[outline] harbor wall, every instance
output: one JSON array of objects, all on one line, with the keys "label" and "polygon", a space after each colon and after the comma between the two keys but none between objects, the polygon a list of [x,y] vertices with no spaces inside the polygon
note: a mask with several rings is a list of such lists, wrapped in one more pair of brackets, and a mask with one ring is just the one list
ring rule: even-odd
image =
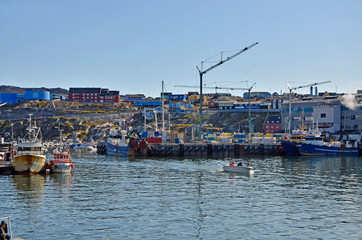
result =
[{"label": "harbor wall", "polygon": [[177,144],[167,143],[162,143],[158,144],[149,144],[147,151],[141,150],[141,154],[144,156],[173,157],[202,157],[223,158],[228,157],[235,158],[244,156],[249,155],[270,155],[268,156],[282,155],[283,151],[280,144],[251,144],[229,143],[208,144],[196,143]]}]

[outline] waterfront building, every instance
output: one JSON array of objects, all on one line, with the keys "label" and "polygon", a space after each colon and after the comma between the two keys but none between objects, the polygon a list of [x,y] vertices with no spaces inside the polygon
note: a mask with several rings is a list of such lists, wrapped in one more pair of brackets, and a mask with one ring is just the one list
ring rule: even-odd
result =
[{"label": "waterfront building", "polygon": [[[294,130],[304,128],[306,129],[318,127],[320,131],[327,131],[332,133],[336,133],[342,131],[346,131],[352,133],[362,133],[362,108],[360,95],[356,94],[350,96],[348,100],[345,96],[327,96],[318,98],[314,98],[292,99],[291,106],[291,129]],[[288,125],[289,105],[289,101],[284,101],[282,105],[282,129],[285,131]]]},{"label": "waterfront building", "polygon": [[120,101],[119,91],[109,91],[109,89],[95,88],[71,88],[69,89],[68,100],[71,101],[87,102],[104,103],[119,103]]},{"label": "waterfront building", "polygon": [[267,133],[280,132],[282,128],[281,117],[281,115],[269,115],[266,119],[264,126],[264,133]]}]

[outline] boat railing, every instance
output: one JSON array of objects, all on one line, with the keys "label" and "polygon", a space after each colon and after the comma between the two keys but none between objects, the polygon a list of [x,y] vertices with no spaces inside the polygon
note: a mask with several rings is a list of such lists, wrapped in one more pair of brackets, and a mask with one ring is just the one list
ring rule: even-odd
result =
[{"label": "boat railing", "polygon": [[43,155],[45,154],[44,151],[17,151],[17,154],[15,155]]},{"label": "boat railing", "polygon": [[69,159],[66,159],[62,160],[52,159],[54,160],[50,160],[51,165],[52,164],[61,163],[71,163],[73,162]]},{"label": "boat railing", "polygon": [[4,221],[3,220],[7,221],[8,231],[8,233],[6,234],[10,235],[10,239],[13,239],[12,235],[11,226],[10,220],[10,216],[8,217],[4,217],[0,218],[0,221]]}]

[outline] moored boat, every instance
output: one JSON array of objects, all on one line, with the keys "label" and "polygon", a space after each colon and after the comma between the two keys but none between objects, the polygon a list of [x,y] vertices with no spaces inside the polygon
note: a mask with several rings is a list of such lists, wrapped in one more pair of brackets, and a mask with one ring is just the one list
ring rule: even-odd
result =
[{"label": "moored boat", "polygon": [[301,143],[305,138],[307,136],[320,136],[320,132],[316,131],[304,131],[298,130],[289,135],[286,135],[284,139],[281,143],[281,145],[283,149],[284,154],[287,156],[299,156],[301,155],[298,149],[297,144]]},{"label": "moored boat", "polygon": [[67,173],[71,172],[74,168],[74,164],[71,159],[71,157],[69,151],[63,150],[62,152],[60,149],[56,149],[53,153],[53,159],[49,161],[48,167],[49,165],[50,172],[55,173]]},{"label": "moored boat", "polygon": [[306,136],[305,140],[297,144],[298,150],[302,156],[338,156],[342,155],[347,156],[358,156],[358,146],[354,142],[348,141],[324,141],[322,137],[312,136]]},{"label": "moored boat", "polygon": [[129,141],[126,137],[126,135],[124,132],[123,134],[121,133],[112,132],[108,137],[105,142],[107,155],[127,156],[128,156],[129,148]]},{"label": "moored boat", "polygon": [[30,115],[30,123],[28,129],[27,127],[28,132],[24,139],[16,145],[16,151],[15,155],[12,160],[12,164],[15,172],[19,172],[38,173],[45,171],[46,163],[45,149],[42,143],[41,139],[41,135],[40,128],[35,127],[37,126],[32,127],[31,122],[31,113]]}]

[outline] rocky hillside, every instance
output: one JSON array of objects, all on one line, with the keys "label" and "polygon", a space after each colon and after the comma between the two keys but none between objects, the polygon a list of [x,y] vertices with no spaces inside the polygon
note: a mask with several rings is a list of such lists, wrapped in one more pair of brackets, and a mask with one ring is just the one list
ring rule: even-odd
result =
[{"label": "rocky hillside", "polygon": [[24,91],[48,91],[52,94],[68,94],[68,90],[60,88],[44,88],[46,87],[38,88],[24,88],[13,86],[0,85],[0,92],[7,93],[11,93],[24,94]]},{"label": "rocky hillside", "polygon": [[[36,126],[41,128],[42,136],[43,140],[48,141],[54,141],[59,139],[60,133],[59,129],[61,129],[62,134],[62,138],[66,139],[75,140],[79,139],[80,140],[88,142],[95,141],[102,139],[109,134],[109,132],[112,128],[117,130],[118,126],[111,122],[101,121],[97,122],[93,122],[89,120],[85,120],[73,118],[68,118],[62,117],[60,118],[53,118],[39,119],[32,122],[36,124]],[[8,140],[10,140],[13,133],[13,139],[23,138],[27,131],[26,129],[30,123],[26,120],[13,121],[5,120],[0,120],[0,130],[1,136]]]},{"label": "rocky hillside", "polygon": [[[43,140],[53,141],[59,138],[59,128],[62,132],[62,137],[71,140],[98,141],[107,136],[111,130],[119,128],[117,122],[123,120],[128,122],[133,128],[140,132],[144,130],[144,118],[141,110],[126,103],[118,104],[103,104],[81,103],[58,101],[51,102],[45,101],[30,101],[4,106],[0,110],[0,135],[9,141],[13,132],[14,138],[15,139],[24,137],[28,123],[28,115],[32,113],[32,118],[36,120],[37,127],[41,127]],[[222,113],[216,111],[212,112],[205,112],[203,116],[203,132],[236,132],[240,131],[245,132],[249,132],[249,124],[248,113]],[[196,111],[192,114],[180,114],[172,113],[170,116],[166,115],[166,129],[171,129],[175,132],[186,133],[187,136],[191,138],[192,129],[198,122],[198,116]],[[266,117],[266,113],[252,113],[254,131],[263,132],[263,125]],[[155,131],[156,127],[156,122],[154,116],[146,120],[147,131]],[[161,115],[159,112],[158,119],[158,129],[161,129]]]}]

